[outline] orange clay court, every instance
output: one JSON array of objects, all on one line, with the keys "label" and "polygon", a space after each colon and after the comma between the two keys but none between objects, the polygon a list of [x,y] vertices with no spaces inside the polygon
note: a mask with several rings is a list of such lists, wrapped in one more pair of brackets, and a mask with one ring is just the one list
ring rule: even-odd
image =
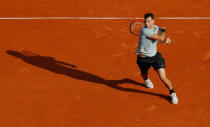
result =
[{"label": "orange clay court", "polygon": [[144,13],[153,12],[157,18],[162,17],[210,17],[210,0],[161,0],[157,1],[153,0],[100,0],[62,0],[58,1],[40,0],[33,1],[22,0],[18,1],[0,1],[0,59],[0,127],[208,127],[210,123],[210,45],[209,39],[210,31],[210,19],[157,19],[156,24],[167,28],[167,36],[171,36],[176,43],[172,45],[159,44],[158,49],[162,54],[166,61],[166,71],[169,78],[172,82],[179,99],[179,105],[174,105],[169,102],[170,96],[166,87],[162,83],[154,70],[150,69],[149,75],[155,87],[154,89],[145,88],[136,61],[135,49],[137,48],[138,38],[130,34],[129,29],[129,25],[132,20],[126,19],[96,19],[92,20],[84,19],[3,19],[5,17],[9,18],[20,17],[135,17],[143,17]]}]

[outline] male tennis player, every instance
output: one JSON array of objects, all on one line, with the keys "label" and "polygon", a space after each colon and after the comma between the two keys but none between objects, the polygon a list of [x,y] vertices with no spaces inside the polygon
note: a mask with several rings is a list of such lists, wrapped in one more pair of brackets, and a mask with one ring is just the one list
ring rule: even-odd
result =
[{"label": "male tennis player", "polygon": [[164,59],[158,51],[157,53],[157,42],[169,44],[173,43],[172,42],[172,41],[168,36],[166,39],[165,34],[166,30],[163,26],[163,28],[159,28],[158,26],[154,25],[154,15],[151,13],[146,13],[144,16],[144,27],[141,29],[139,37],[139,41],[138,48],[136,52],[137,56],[137,63],[140,69],[141,73],[142,76],[145,81],[145,85],[149,88],[153,88],[153,84],[152,83],[148,77],[148,71],[152,65],[155,71],[156,70],[162,82],[166,85],[169,90],[171,96],[171,100],[172,104],[176,104],[178,103],[178,99],[172,85],[171,81],[166,77],[165,66],[165,61]]}]

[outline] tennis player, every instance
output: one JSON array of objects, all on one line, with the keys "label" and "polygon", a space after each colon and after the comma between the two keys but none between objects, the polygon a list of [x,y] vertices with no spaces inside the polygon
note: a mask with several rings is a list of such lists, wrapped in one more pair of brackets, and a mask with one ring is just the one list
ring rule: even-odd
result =
[{"label": "tennis player", "polygon": [[146,87],[151,88],[155,87],[153,85],[153,84],[148,77],[148,70],[149,70],[151,66],[155,69],[158,74],[161,80],[169,90],[169,92],[171,96],[171,103],[174,104],[178,104],[178,99],[172,85],[171,81],[167,78],[165,70],[165,61],[161,54],[158,52],[157,51],[157,42],[161,43],[170,44],[172,43],[172,39],[171,41],[170,37],[165,37],[165,34],[166,30],[163,26],[163,28],[160,28],[156,25],[154,25],[154,21],[155,19],[153,14],[151,13],[146,13],[144,16],[144,27],[141,29],[139,37],[138,47],[136,52],[137,56],[137,63],[140,69],[141,73],[142,76],[145,82]]}]

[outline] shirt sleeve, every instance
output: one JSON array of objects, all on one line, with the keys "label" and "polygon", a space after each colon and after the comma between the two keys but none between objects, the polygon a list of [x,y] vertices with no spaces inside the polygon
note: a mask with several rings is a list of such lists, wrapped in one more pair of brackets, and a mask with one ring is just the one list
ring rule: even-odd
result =
[{"label": "shirt sleeve", "polygon": [[143,34],[148,37],[152,36],[152,35],[156,33],[151,30],[147,28],[143,28],[142,31]]}]

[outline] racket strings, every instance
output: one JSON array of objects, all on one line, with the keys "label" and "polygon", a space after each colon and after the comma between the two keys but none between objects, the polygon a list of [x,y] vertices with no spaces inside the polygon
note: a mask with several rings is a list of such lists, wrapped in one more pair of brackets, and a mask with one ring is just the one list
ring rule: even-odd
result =
[{"label": "racket strings", "polygon": [[130,25],[130,33],[136,36],[138,36],[140,32],[140,31],[144,26],[144,24],[142,20],[134,20],[136,21],[132,21]]}]

